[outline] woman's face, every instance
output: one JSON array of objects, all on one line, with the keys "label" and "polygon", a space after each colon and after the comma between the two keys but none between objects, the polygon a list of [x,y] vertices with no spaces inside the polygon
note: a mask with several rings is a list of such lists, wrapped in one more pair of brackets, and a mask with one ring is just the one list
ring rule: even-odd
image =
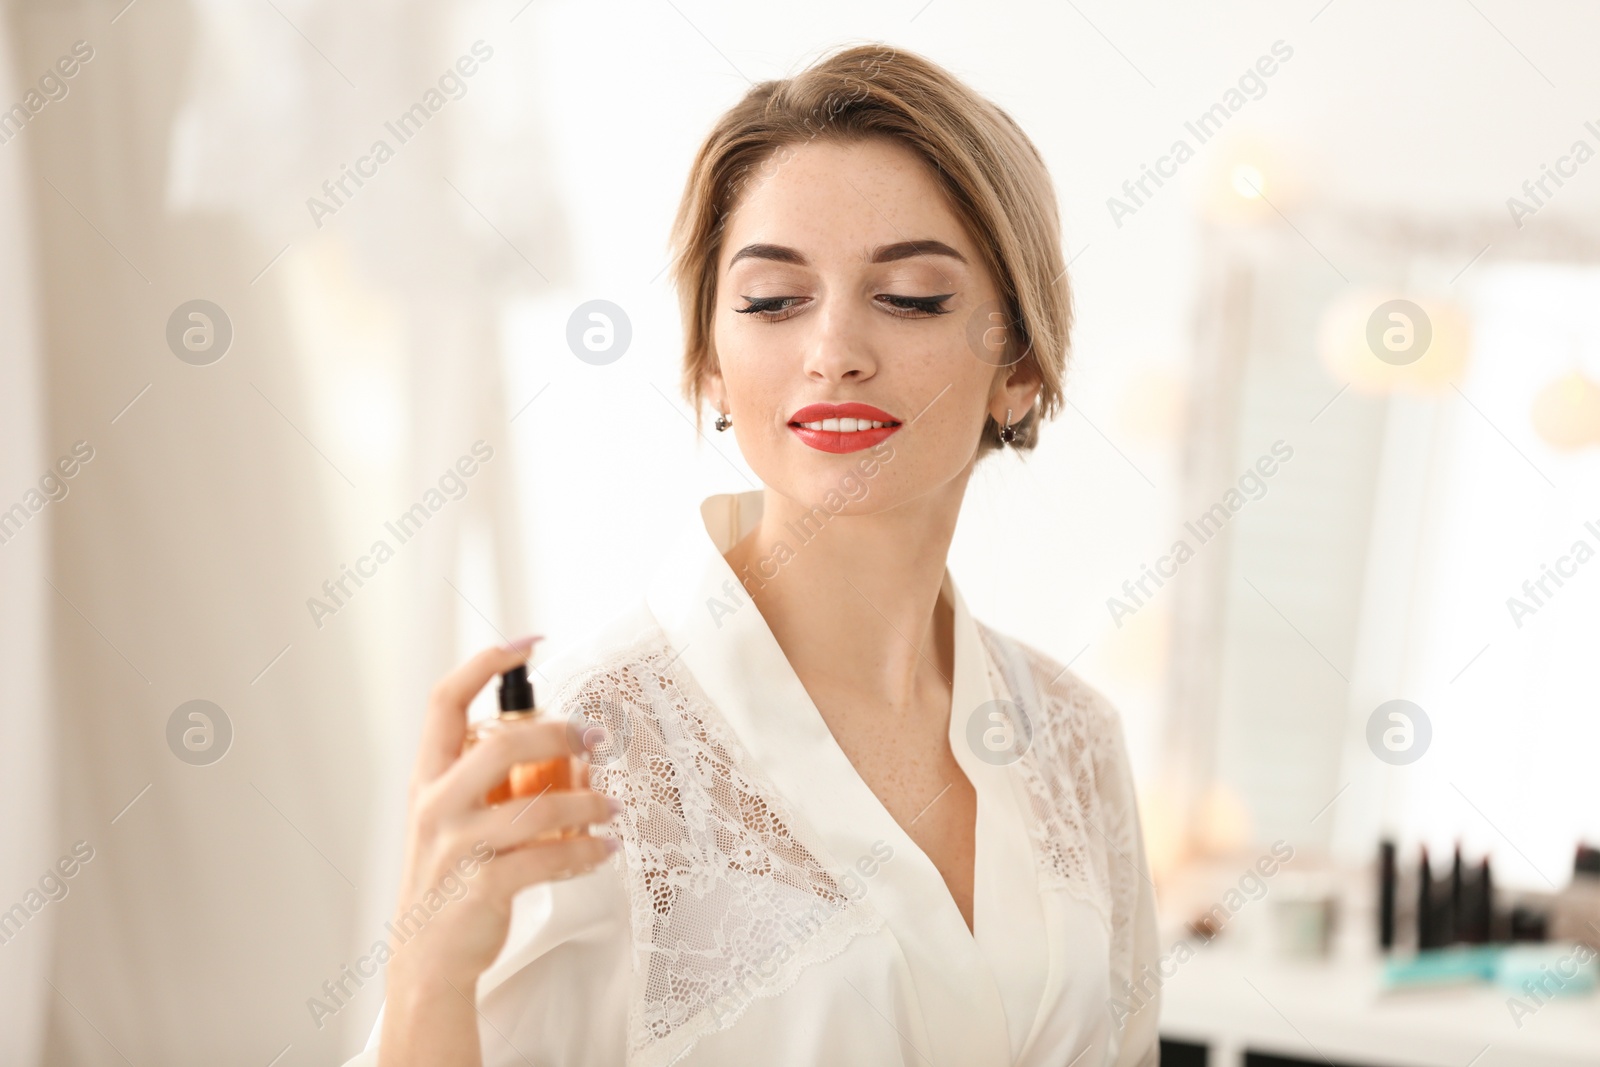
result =
[{"label": "woman's face", "polygon": [[[840,493],[852,501],[846,510],[859,515],[904,503],[954,484],[958,492],[974,459],[985,416],[1019,422],[1036,397],[1037,385],[1004,366],[1003,331],[995,329],[998,292],[976,249],[920,158],[894,141],[877,139],[849,145],[816,143],[780,148],[749,184],[730,219],[722,244],[713,337],[720,368],[705,383],[713,405],[730,415],[743,456],[767,486],[808,507]],[[864,479],[860,467],[881,441],[892,447],[892,458]]]}]

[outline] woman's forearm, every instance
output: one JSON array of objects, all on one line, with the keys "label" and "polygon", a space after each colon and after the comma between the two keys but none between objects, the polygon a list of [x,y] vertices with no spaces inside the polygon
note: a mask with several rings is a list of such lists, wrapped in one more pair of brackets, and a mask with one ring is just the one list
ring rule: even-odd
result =
[{"label": "woman's forearm", "polygon": [[482,1061],[475,1003],[475,982],[459,985],[442,976],[407,973],[398,959],[390,968],[379,1049],[379,1067],[481,1067]]}]

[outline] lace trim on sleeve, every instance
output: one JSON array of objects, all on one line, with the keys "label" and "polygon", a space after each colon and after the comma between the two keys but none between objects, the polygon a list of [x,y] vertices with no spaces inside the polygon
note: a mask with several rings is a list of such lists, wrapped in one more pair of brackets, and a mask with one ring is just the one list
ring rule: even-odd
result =
[{"label": "lace trim on sleeve", "polygon": [[1137,807],[1117,713],[1100,693],[1040,652],[980,623],[978,627],[988,653],[990,674],[997,695],[1006,695],[1023,710],[1032,728],[1032,743],[1015,765],[1028,794],[1034,819],[1030,832],[1035,849],[1041,888],[1063,889],[1091,907],[1106,925],[1111,944],[1111,988],[1118,989],[1133,971],[1133,923],[1145,864],[1137,833]]},{"label": "lace trim on sleeve", "polygon": [[823,855],[740,745],[736,736],[685,670],[672,670],[676,654],[658,630],[562,683],[550,704],[565,716],[579,710],[587,723],[606,726],[616,745],[591,764],[591,787],[624,803],[617,820],[634,943],[634,976],[628,1023],[631,1064],[670,1064],[681,1058],[701,1036],[730,1026],[754,998],[777,995],[793,984],[805,967],[838,954],[855,936],[882,926],[881,914],[845,893],[819,857]]}]

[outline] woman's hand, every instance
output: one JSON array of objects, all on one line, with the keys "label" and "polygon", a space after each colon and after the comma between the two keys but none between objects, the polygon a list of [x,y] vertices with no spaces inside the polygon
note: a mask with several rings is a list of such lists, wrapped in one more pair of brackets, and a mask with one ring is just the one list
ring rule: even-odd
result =
[{"label": "woman's hand", "polygon": [[[616,811],[608,797],[588,789],[587,764],[577,760],[574,788],[489,806],[483,798],[517,763],[573,756],[566,722],[541,720],[507,724],[459,755],[467,732],[466,709],[489,679],[525,661],[536,637],[482,651],[437,684],[431,694],[410,786],[406,854],[392,926],[404,943],[392,943],[380,1051],[381,1064],[479,1064],[475,994],[476,980],[502,949],[510,922],[512,897],[526,886],[588,872],[613,852],[616,841],[587,834],[587,825],[608,823]],[[534,840],[569,827],[578,835],[560,840]],[[584,739],[591,745],[602,740],[590,729]]]}]

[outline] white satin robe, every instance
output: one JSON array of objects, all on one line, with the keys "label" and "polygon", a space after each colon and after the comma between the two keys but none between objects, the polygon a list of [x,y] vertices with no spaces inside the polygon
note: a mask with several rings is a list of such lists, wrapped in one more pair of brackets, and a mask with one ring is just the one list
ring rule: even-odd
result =
[{"label": "white satin robe", "polygon": [[[628,805],[613,827],[625,846],[594,872],[519,893],[506,947],[478,984],[484,1064],[577,1067],[612,1065],[951,1065],[955,1067],[1146,1067],[1157,1063],[1157,997],[1122,984],[1157,959],[1154,908],[1120,724],[1102,697],[1051,660],[975,622],[946,570],[941,593],[954,607],[954,669],[949,745],[977,793],[974,930],[970,932],[936,868],[859,778],[721,554],[759,520],[760,492],[708,497],[669,554],[643,601],[591,640],[541,665],[540,705],[605,723],[619,739],[615,759],[592,768],[592,784]],[[1014,701],[1005,714],[1031,725],[1031,748],[1009,765],[978,758],[968,727],[976,710],[999,698]],[[349,1064],[376,1064],[381,1014],[366,1049]]]}]

